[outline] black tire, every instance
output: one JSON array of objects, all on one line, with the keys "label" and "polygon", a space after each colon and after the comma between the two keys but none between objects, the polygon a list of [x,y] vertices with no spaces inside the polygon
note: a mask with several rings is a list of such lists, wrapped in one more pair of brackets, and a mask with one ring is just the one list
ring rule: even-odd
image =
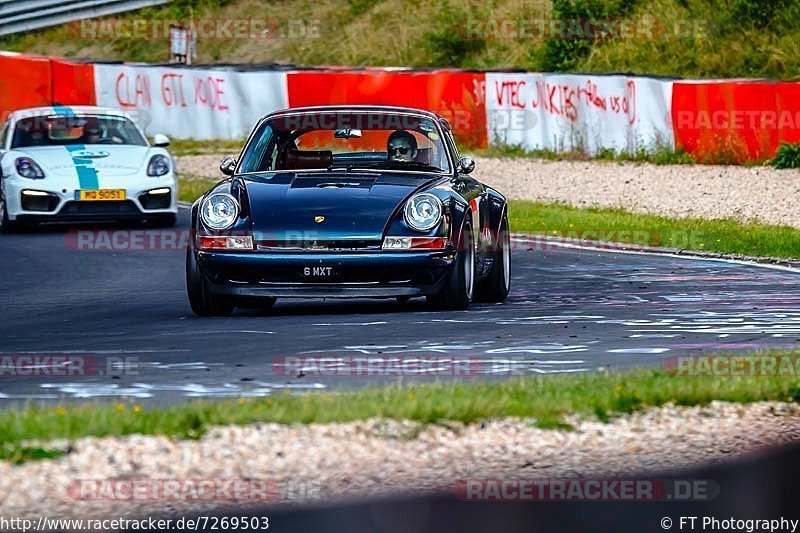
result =
[{"label": "black tire", "polygon": [[18,221],[13,221],[13,222],[9,220],[4,197],[0,191],[0,232],[7,234],[13,233],[18,231],[21,229],[21,225]]},{"label": "black tire", "polygon": [[501,303],[506,301],[510,290],[511,280],[511,247],[507,216],[505,216],[500,226],[496,250],[492,251],[492,269],[487,278],[479,284],[476,293],[476,301],[491,303]]},{"label": "black tire", "polygon": [[209,289],[208,282],[205,277],[199,269],[193,250],[187,250],[186,261],[186,282],[188,299],[192,310],[196,315],[204,317],[213,316],[229,316],[235,307],[233,299],[213,294]]},{"label": "black tire", "polygon": [[474,292],[475,268],[475,250],[471,224],[467,221],[462,230],[462,235],[455,263],[441,292],[427,297],[427,302],[435,308],[449,310],[464,310],[468,308],[472,300]]},{"label": "black tire", "polygon": [[255,298],[251,298],[241,299],[236,300],[236,306],[251,309],[268,309],[274,306],[277,301],[277,297],[259,297]]}]

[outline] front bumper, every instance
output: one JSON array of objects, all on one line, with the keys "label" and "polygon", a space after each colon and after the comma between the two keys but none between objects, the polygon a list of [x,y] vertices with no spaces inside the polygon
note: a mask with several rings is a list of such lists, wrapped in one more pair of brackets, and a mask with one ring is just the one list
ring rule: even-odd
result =
[{"label": "front bumper", "polygon": [[209,289],[216,294],[243,298],[258,297],[335,298],[382,298],[402,296],[424,296],[438,293],[445,282],[455,260],[455,252],[437,250],[396,252],[380,251],[341,253],[271,253],[249,252],[243,253],[195,251],[198,267],[209,283]]},{"label": "front bumper", "polygon": [[[112,201],[76,201],[74,188],[62,187],[48,180],[30,180],[17,177],[8,178],[4,184],[4,192],[9,220],[24,222],[53,222],[138,219],[163,215],[177,215],[177,183],[173,175],[169,174],[161,178],[151,178],[152,181],[134,186],[111,182],[102,184],[102,189],[124,189],[126,193],[126,200]],[[149,191],[168,188],[171,193],[160,195],[149,195]],[[23,191],[33,191],[46,194],[46,196],[23,196]]]}]

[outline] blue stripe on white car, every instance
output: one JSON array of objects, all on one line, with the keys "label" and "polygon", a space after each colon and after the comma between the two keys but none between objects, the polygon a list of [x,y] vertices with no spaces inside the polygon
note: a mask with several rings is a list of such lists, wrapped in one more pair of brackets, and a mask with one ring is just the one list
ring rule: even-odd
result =
[{"label": "blue stripe on white car", "polygon": [[[99,189],[99,182],[97,172],[93,165],[93,159],[81,157],[73,155],[72,160],[77,172],[79,181],[79,186],[81,190],[90,189]],[[66,148],[69,152],[76,152],[85,151],[85,145],[67,145]],[[80,193],[76,192],[76,196]]]},{"label": "blue stripe on white car", "polygon": [[[99,189],[98,171],[94,168],[92,159],[80,157],[76,154],[72,156],[72,161],[75,166],[79,182],[79,186],[80,190],[93,189]],[[56,105],[53,108],[57,114],[63,115],[69,117],[74,116],[73,110],[67,106],[60,106]],[[86,150],[85,146],[80,143],[75,145],[69,145],[65,146],[68,152],[82,152]],[[76,199],[79,199],[79,192],[75,191]]]}]

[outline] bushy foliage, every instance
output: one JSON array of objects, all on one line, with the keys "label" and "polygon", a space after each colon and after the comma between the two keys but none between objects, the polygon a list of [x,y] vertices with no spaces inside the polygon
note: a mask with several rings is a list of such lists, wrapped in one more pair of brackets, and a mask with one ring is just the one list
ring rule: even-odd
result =
[{"label": "bushy foliage", "polygon": [[733,0],[731,8],[732,14],[744,25],[752,25],[757,28],[765,28],[771,25],[771,24],[785,7],[789,4],[791,0]]},{"label": "bushy foliage", "polygon": [[[635,0],[553,0],[553,18],[562,21],[618,19],[630,15],[634,7]],[[569,39],[551,38],[546,41],[542,56],[543,70],[550,71],[565,71],[574,70],[581,60],[588,55],[592,48],[599,40],[579,38]]]},{"label": "bushy foliage", "polygon": [[[567,0],[345,0],[292,0],[175,0],[166,4],[113,16],[122,19],[184,19],[190,17],[219,19],[266,18],[284,26],[289,21],[319,22],[318,38],[246,39],[199,39],[196,63],[225,62],[276,62],[310,65],[446,67],[485,69],[522,69],[541,72],[620,72],[692,78],[758,77],[785,80],[800,80],[800,0]],[[67,25],[0,38],[0,49],[35,54],[92,58],[97,60],[162,62],[168,60],[168,44],[150,40],[77,38]],[[624,38],[617,35],[559,38],[496,36],[477,38],[467,32],[467,22],[553,20],[622,19],[635,23],[642,20],[654,21],[656,31],[653,38]]]},{"label": "bushy foliage", "polygon": [[772,161],[774,167],[778,169],[793,169],[800,168],[800,143],[787,143],[785,142],[780,144],[775,157]]},{"label": "bushy foliage", "polygon": [[435,66],[446,67],[463,67],[469,65],[470,57],[477,54],[485,48],[485,41],[481,39],[469,38],[464,30],[465,24],[468,19],[477,17],[475,13],[469,14],[461,9],[454,7],[445,0],[440,5],[439,17],[442,22],[438,24],[436,29],[423,34],[423,44],[430,52]]}]

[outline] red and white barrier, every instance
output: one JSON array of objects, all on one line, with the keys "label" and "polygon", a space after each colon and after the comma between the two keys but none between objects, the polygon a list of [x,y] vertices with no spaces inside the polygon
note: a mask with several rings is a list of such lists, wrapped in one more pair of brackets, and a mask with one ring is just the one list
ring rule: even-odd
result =
[{"label": "red and white barrier", "polygon": [[51,104],[52,92],[52,82],[50,62],[48,58],[30,57],[10,52],[0,52],[0,108],[2,112],[2,120],[4,121],[9,113],[17,109]]},{"label": "red and white barrier", "polygon": [[800,142],[800,83],[736,80],[715,81],[675,81],[673,90],[672,111],[676,144],[705,162],[724,161],[744,162],[752,160],[762,160],[773,156],[781,142]]},{"label": "red and white barrier", "polygon": [[74,63],[62,58],[47,58],[0,52],[0,109],[4,114],[20,108],[57,103],[64,105],[100,105],[128,110],[150,134],[163,133],[179,138],[210,139],[242,139],[260,117],[279,108],[329,104],[377,104],[416,107],[435,111],[449,119],[461,143],[468,148],[498,144],[559,151],[579,150],[593,155],[604,148],[628,152],[680,147],[707,163],[719,160],[742,162],[772,157],[781,142],[800,142],[800,83],[778,83],[748,80],[674,81],[642,77],[523,73],[488,73],[453,70],[418,71],[398,69],[263,71],[155,66],[140,64],[104,64]]},{"label": "red and white barrier", "polygon": [[51,59],[50,65],[52,80],[52,102],[64,105],[77,105],[88,104],[93,105],[96,101],[96,92],[94,76],[95,66],[89,63],[74,63],[63,60]]},{"label": "red and white barrier", "polygon": [[474,147],[486,147],[488,138],[486,134],[485,77],[484,73],[447,70],[425,71],[421,72],[392,69],[369,69],[361,71],[298,71],[289,73],[287,77],[289,102],[291,107],[314,105],[351,104],[393,105],[427,109],[438,113],[448,119],[461,142]]},{"label": "red and white barrier", "polygon": [[286,74],[274,71],[252,72],[125,65],[94,65],[94,79],[97,105],[131,111],[147,134],[163,133],[180,138],[209,139],[240,139],[246,136],[258,118],[274,110],[287,107]]},{"label": "red and white barrier", "polygon": [[486,102],[489,143],[520,146],[529,150],[578,151],[594,155],[602,148],[631,153],[641,149],[674,148],[673,134],[670,122],[671,82],[648,78],[609,76],[535,74],[500,74],[488,73],[486,77]]}]

